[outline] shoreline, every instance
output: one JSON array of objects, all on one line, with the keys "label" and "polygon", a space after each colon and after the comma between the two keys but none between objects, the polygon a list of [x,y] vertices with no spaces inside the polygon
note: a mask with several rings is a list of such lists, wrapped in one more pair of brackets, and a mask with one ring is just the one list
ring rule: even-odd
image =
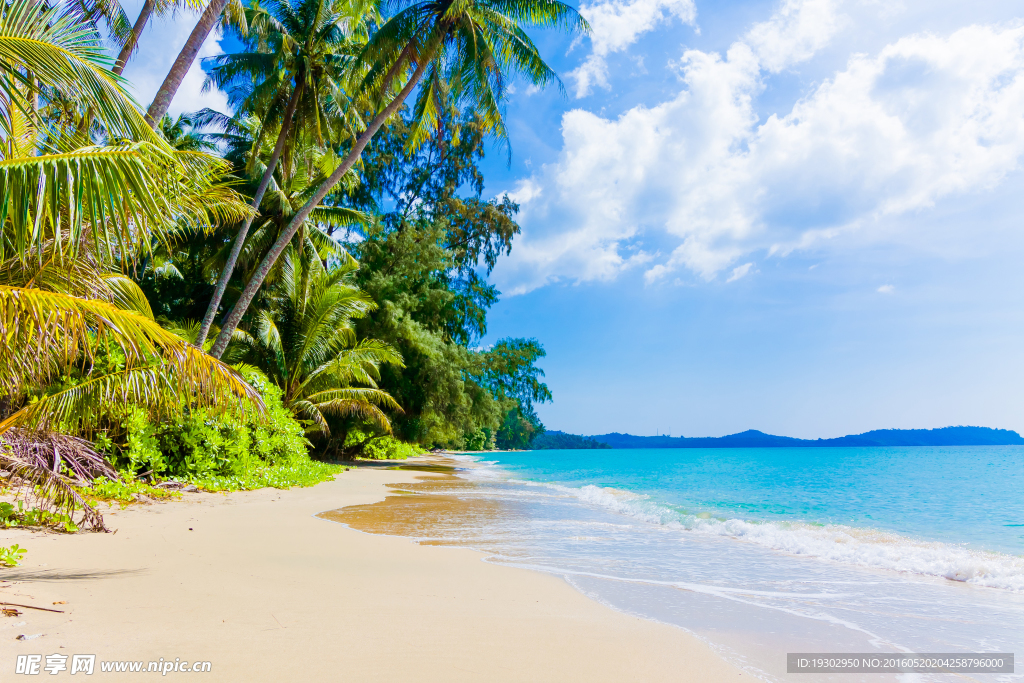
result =
[{"label": "shoreline", "polygon": [[[0,545],[19,544],[29,551],[20,567],[0,570],[0,600],[63,610],[62,614],[24,609],[19,617],[0,617],[0,667],[13,669],[16,654],[96,654],[98,660],[199,660],[213,663],[204,680],[243,681],[319,680],[340,675],[360,680],[495,681],[723,681],[751,675],[726,662],[701,640],[675,627],[620,613],[587,597],[557,576],[483,562],[484,554],[470,549],[421,545],[402,537],[368,534],[315,516],[322,512],[384,500],[388,483],[411,483],[426,473],[388,469],[382,465],[353,468],[328,482],[306,489],[249,491],[224,494],[186,493],[180,500],[105,509],[108,525],[117,533],[64,535],[0,529]],[[40,634],[35,640],[18,641],[15,636]],[[95,671],[99,679],[119,677]]]}]

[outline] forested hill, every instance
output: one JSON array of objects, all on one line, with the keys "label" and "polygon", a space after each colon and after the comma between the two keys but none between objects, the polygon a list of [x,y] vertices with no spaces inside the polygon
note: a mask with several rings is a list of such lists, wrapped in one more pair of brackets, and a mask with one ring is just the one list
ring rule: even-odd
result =
[{"label": "forested hill", "polygon": [[[935,429],[902,430],[898,429],[876,430],[837,438],[810,440],[766,434],[755,429],[721,437],[701,437],[695,438],[660,436],[636,436],[628,434],[613,433],[589,437],[588,441],[608,445],[616,449],[633,448],[753,448],[776,447],[843,447],[886,446],[955,446],[978,445],[1024,445],[1024,439],[1015,431],[981,427],[953,426]],[[594,448],[602,446],[574,446]],[[582,440],[587,437],[575,437]]]},{"label": "forested hill", "polygon": [[565,450],[588,449],[607,449],[612,447],[608,444],[598,441],[592,438],[556,431],[549,430],[536,436],[530,444],[529,448],[533,450]]}]

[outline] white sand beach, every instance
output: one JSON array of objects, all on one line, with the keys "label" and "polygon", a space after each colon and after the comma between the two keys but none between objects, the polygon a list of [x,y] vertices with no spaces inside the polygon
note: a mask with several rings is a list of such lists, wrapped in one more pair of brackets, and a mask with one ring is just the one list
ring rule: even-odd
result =
[{"label": "white sand beach", "polygon": [[[13,673],[17,654],[96,654],[98,660],[174,660],[211,662],[211,671],[200,676],[208,681],[677,681],[718,683],[749,677],[683,630],[619,613],[585,597],[558,577],[483,562],[484,555],[468,549],[416,545],[405,538],[369,535],[314,516],[319,512],[383,499],[387,483],[412,481],[419,473],[359,467],[313,488],[216,494],[190,493],[175,501],[112,508],[105,519],[116,533],[63,535],[11,529],[0,532],[0,542],[29,548],[21,567],[0,570],[0,601],[65,610],[62,614],[23,609],[21,616],[0,618],[0,662],[5,680]],[[131,680],[133,674],[99,672],[92,679]],[[17,635],[38,635],[22,642]],[[171,671],[170,678],[190,675]]]}]

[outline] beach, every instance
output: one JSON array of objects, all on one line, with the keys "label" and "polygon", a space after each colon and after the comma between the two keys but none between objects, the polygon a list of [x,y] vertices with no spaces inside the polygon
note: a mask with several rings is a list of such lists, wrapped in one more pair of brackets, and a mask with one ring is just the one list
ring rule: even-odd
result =
[{"label": "beach", "polygon": [[[29,551],[20,567],[0,570],[0,601],[64,610],[60,614],[21,608],[21,616],[0,618],[0,662],[13,669],[16,654],[95,654],[98,661],[209,661],[211,670],[201,679],[215,681],[359,680],[364,681],[733,681],[750,676],[716,655],[705,643],[678,628],[618,612],[584,596],[557,576],[483,562],[487,555],[470,549],[419,545],[406,538],[366,534],[316,516],[321,512],[383,500],[389,483],[411,483],[429,474],[361,466],[316,487],[217,494],[185,492],[180,499],[105,510],[109,533],[64,535],[11,529],[0,532],[0,544],[18,543]],[[101,672],[97,663],[95,678],[126,680],[131,674]],[[15,638],[21,635],[44,635],[24,642]]]}]

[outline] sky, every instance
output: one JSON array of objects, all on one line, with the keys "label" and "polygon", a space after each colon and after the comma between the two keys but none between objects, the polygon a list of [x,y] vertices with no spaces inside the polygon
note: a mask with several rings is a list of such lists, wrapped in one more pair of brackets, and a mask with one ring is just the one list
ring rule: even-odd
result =
[{"label": "sky", "polygon": [[[593,32],[576,38],[549,31],[530,32],[565,86],[539,90],[520,78],[512,83],[505,113],[513,156],[495,146],[485,162],[487,197],[510,196],[519,203],[522,232],[490,276],[503,295],[491,312],[485,345],[507,336],[537,338],[548,351],[541,363],[555,400],[537,408],[546,427],[581,434],[626,433],[717,436],[749,429],[806,438],[831,437],[877,429],[979,425],[1024,431],[1024,169],[1024,10],[1019,2],[799,0],[766,1],[608,0],[579,5]],[[138,101],[147,105],[195,21],[185,13],[154,23],[125,74],[135,85]],[[226,111],[223,93],[201,92],[202,72],[193,66],[172,106],[172,113],[209,106]],[[220,51],[215,36],[204,47],[204,56]]]}]

